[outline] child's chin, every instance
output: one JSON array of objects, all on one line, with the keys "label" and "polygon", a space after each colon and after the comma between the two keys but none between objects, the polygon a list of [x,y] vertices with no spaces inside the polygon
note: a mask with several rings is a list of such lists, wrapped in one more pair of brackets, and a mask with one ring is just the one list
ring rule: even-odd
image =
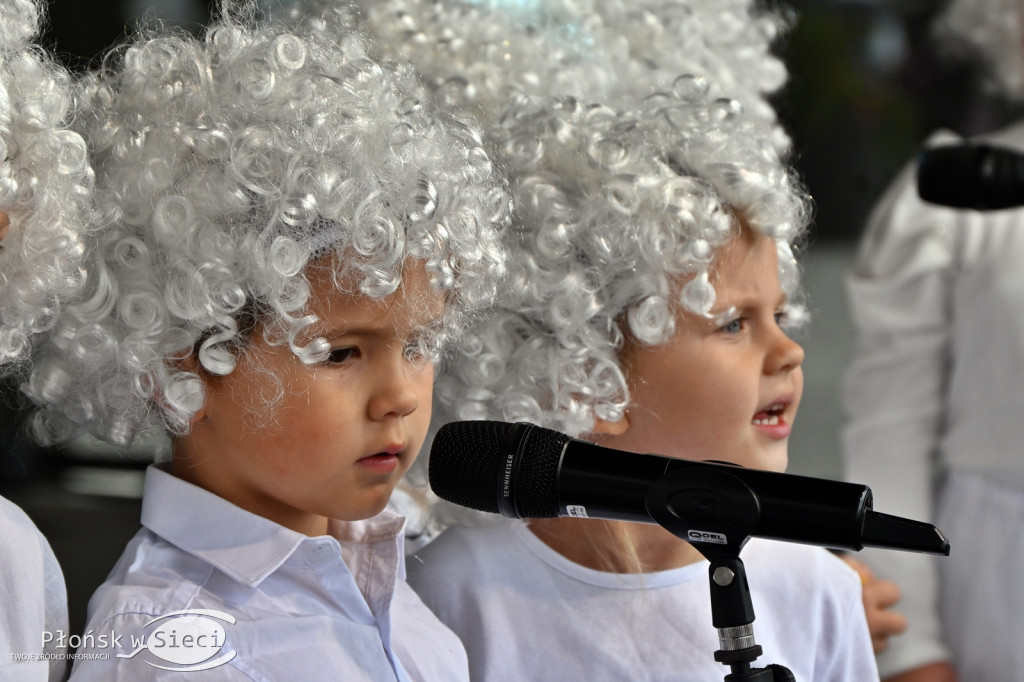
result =
[{"label": "child's chin", "polygon": [[788,466],[788,451],[784,447],[777,450],[773,450],[763,451],[742,461],[737,463],[745,467],[774,472],[779,473],[784,473]]}]

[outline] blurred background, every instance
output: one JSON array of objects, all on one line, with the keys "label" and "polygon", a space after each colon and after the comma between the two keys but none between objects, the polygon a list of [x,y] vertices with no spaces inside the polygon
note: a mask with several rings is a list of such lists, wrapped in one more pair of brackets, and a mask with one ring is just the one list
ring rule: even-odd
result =
[{"label": "blurred background", "polygon": [[[824,477],[839,477],[839,432],[844,422],[838,387],[852,350],[852,330],[847,318],[844,284],[858,238],[873,203],[903,165],[910,161],[929,134],[942,127],[967,136],[998,128],[1023,112],[986,88],[978,65],[949,55],[949,50],[930,35],[931,21],[946,3],[942,0],[790,0],[796,25],[780,46],[791,72],[790,84],[776,99],[777,107],[796,144],[796,163],[815,199],[816,214],[812,240],[803,258],[814,321],[799,339],[805,345],[807,386],[791,448],[791,472]],[[68,587],[72,633],[82,630],[88,597],[105,576],[130,537],[137,530],[143,468],[164,443],[139,443],[129,452],[114,452],[85,443],[63,450],[37,450],[20,434],[24,417],[14,384],[0,385],[0,493],[23,507],[47,536],[63,566]],[[41,41],[75,72],[97,65],[106,48],[124,37],[126,24],[157,19],[198,32],[210,13],[207,3],[196,0],[50,0],[47,29]],[[883,512],[886,500],[875,500]]]}]

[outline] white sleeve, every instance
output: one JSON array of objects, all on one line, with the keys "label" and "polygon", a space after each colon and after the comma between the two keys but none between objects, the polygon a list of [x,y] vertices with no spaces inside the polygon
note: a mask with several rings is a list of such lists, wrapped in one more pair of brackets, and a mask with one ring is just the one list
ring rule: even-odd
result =
[{"label": "white sleeve", "polygon": [[[923,204],[916,194],[915,167],[906,168],[875,209],[864,236],[854,270],[848,284],[850,308],[857,337],[854,358],[845,378],[844,393],[847,421],[842,440],[846,478],[871,486],[877,510],[920,520],[933,519],[933,491],[937,470],[937,449],[944,418],[950,358],[950,306],[955,212]],[[879,666],[884,676],[950,657],[940,633],[937,599],[937,568],[934,557],[895,551],[865,550],[862,557],[879,576],[897,582],[903,594],[899,609],[909,618],[907,633],[892,639],[890,648],[879,657]]]},{"label": "white sleeve", "polygon": [[[64,678],[65,662],[58,657],[61,652],[52,645],[43,646],[44,631],[55,637],[68,630],[66,591],[61,569],[47,541],[27,515],[19,507],[0,497],[0,658],[0,679],[37,680],[55,682]],[[30,655],[35,660],[23,660]]]}]

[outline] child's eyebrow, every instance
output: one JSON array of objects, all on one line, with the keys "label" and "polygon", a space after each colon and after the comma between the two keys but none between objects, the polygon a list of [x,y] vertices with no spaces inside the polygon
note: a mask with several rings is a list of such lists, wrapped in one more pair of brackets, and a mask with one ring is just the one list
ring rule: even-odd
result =
[{"label": "child's eyebrow", "polygon": [[374,327],[372,326],[359,325],[355,326],[340,326],[329,329],[319,334],[325,338],[333,338],[345,336],[359,336],[380,337],[394,335],[394,330],[387,326]]},{"label": "child's eyebrow", "polygon": [[[713,321],[717,323],[724,323],[741,311],[749,310],[756,307],[761,303],[755,294],[750,296],[739,296],[724,302],[719,301],[715,303],[724,303],[725,308],[717,311],[715,310],[710,311],[710,316]],[[783,307],[789,304],[789,297],[785,292],[781,292],[779,297],[775,305],[778,308]]]},{"label": "child's eyebrow", "polygon": [[434,329],[444,324],[442,316],[437,318],[428,318],[409,325],[401,329],[397,329],[387,323],[377,326],[358,324],[351,326],[340,325],[319,333],[325,339],[347,336],[378,337],[401,337],[419,330]]}]

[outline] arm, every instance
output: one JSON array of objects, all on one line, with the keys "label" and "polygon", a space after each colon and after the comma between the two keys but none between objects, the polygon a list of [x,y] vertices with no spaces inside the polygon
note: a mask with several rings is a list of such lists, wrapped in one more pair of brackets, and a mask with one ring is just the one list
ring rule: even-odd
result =
[{"label": "arm", "polygon": [[[949,364],[951,266],[953,262],[951,240],[953,212],[924,205],[916,196],[913,168],[906,169],[875,210],[864,237],[848,289],[851,312],[857,335],[855,355],[846,377],[844,392],[848,421],[842,437],[847,478],[871,486],[879,511],[929,521],[933,513],[933,486],[936,474],[936,454],[946,403],[945,391]],[[907,616],[908,628],[878,660],[883,676],[950,657],[942,641],[937,610],[937,569],[934,558],[905,552],[864,550],[861,557],[881,579],[894,581],[903,593],[901,607]]]},{"label": "arm", "polygon": [[877,655],[888,648],[890,637],[903,633],[906,629],[907,623],[904,615],[891,609],[900,600],[900,591],[898,586],[890,581],[878,579],[867,565],[849,556],[842,557],[859,574],[862,584],[862,599],[874,650]]},{"label": "arm", "polygon": [[884,678],[882,682],[958,682],[959,678],[954,668],[949,663],[933,663],[896,675]]}]

